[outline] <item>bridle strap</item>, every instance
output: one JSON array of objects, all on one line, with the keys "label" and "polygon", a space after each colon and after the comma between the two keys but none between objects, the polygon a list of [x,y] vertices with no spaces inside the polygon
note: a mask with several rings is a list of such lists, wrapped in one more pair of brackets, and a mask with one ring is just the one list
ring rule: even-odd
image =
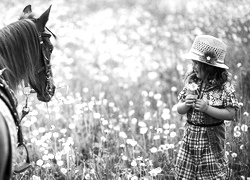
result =
[{"label": "bridle strap", "polygon": [[46,70],[46,66],[47,68],[51,68],[51,64],[48,64],[44,66],[37,70],[36,75],[40,73],[45,70]]},{"label": "bridle strap", "polygon": [[44,66],[43,66],[37,70],[36,75],[37,75],[42,72],[45,71],[46,81],[46,91],[49,95],[52,91],[53,93],[53,86],[51,84],[52,78],[52,74],[50,60],[46,54],[46,52],[44,44],[42,37],[50,37],[51,35],[47,33],[43,32],[39,34],[39,40],[41,47],[42,54],[44,63]]},{"label": "bridle strap", "polygon": [[49,28],[45,27],[53,36],[56,40],[57,37],[56,36]]},{"label": "bridle strap", "polygon": [[44,66],[39,69],[38,72],[35,73],[37,74],[44,70],[46,71],[46,75],[47,73],[47,71],[50,70],[51,65],[49,61],[49,58],[46,56],[45,51],[44,43],[42,37],[45,36],[49,36],[49,34],[45,33],[40,33],[39,36],[39,41],[41,46],[44,63]]}]

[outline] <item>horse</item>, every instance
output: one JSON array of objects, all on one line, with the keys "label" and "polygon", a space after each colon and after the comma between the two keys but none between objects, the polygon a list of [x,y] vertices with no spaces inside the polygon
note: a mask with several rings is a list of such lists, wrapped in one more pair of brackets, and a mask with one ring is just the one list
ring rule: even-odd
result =
[{"label": "horse", "polygon": [[[0,180],[5,180],[10,179],[15,172],[14,160],[16,155],[17,147],[24,145],[23,141],[19,116],[17,110],[17,99],[15,95],[18,90],[18,87],[23,86],[23,87],[29,85],[31,88],[30,92],[33,91],[37,93],[37,100],[44,102],[49,102],[53,96],[55,91],[55,86],[53,80],[52,70],[50,61],[53,48],[50,38],[53,35],[56,39],[56,36],[46,27],[49,17],[51,6],[36,19],[30,4],[23,9],[20,18],[16,21],[0,29],[0,154],[1,152],[0,161]],[[16,167],[16,172],[20,172],[30,166],[29,161],[29,157],[22,167]],[[24,115],[28,113],[27,106],[23,110]],[[27,150],[26,145],[25,148]]]}]

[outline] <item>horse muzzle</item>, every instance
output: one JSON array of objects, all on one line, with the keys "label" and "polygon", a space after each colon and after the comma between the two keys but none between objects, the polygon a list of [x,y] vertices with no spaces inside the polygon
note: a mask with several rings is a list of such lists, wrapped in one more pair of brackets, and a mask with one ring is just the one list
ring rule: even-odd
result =
[{"label": "horse muzzle", "polygon": [[48,89],[47,87],[45,92],[45,94],[44,92],[41,96],[41,94],[37,94],[37,99],[40,101],[45,102],[49,102],[52,98],[53,97],[55,92],[55,87],[56,89],[55,85],[49,85]]}]

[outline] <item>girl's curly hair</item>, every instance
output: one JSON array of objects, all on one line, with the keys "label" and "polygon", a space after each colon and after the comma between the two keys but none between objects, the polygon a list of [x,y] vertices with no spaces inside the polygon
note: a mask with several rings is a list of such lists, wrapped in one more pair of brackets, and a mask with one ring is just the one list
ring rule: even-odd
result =
[{"label": "girl's curly hair", "polygon": [[[198,62],[196,61],[199,65],[200,70],[204,72],[205,75],[204,79],[203,79],[206,84],[212,86],[217,89],[222,89],[225,82],[231,82],[231,74],[225,69],[213,66],[208,65],[204,63]],[[193,82],[197,82],[198,80],[198,78],[193,70],[192,72],[188,73],[185,79],[188,83]]]}]

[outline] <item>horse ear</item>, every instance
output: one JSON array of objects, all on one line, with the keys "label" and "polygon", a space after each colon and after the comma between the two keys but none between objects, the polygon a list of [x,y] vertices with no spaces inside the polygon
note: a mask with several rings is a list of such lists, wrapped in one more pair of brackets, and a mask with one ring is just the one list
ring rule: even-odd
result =
[{"label": "horse ear", "polygon": [[52,5],[50,5],[50,7],[38,18],[39,22],[39,24],[42,28],[42,30],[45,26],[49,18],[50,10]]},{"label": "horse ear", "polygon": [[23,10],[24,15],[25,14],[28,14],[32,12],[31,5],[27,5]]}]

